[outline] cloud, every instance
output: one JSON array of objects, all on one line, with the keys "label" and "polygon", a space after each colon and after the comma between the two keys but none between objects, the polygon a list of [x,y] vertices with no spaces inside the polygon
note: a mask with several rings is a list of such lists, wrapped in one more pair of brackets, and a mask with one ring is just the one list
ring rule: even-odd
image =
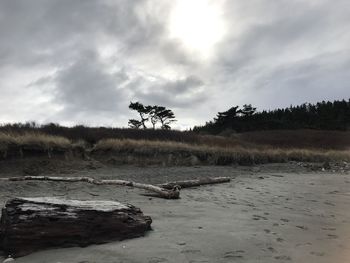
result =
[{"label": "cloud", "polygon": [[114,115],[123,106],[125,106],[124,92],[122,86],[124,82],[128,80],[128,76],[122,71],[108,73],[104,66],[99,61],[96,53],[89,51],[81,53],[81,57],[70,66],[58,72],[55,79],[56,85],[56,97],[59,103],[64,106],[64,111],[68,116],[73,115],[77,112],[83,111],[89,114],[102,111],[105,112],[113,112]]},{"label": "cloud", "polygon": [[183,79],[179,79],[172,81],[163,81],[159,83],[152,84],[150,82],[147,88],[144,87],[135,93],[134,97],[141,101],[143,101],[146,103],[158,105],[166,105],[169,107],[177,108],[188,107],[193,106],[204,101],[206,98],[202,88],[204,84],[200,79],[194,76],[189,76]]},{"label": "cloud", "polygon": [[[192,46],[190,50],[181,39],[171,37],[169,31],[169,17],[179,1],[133,0],[79,0],[75,1],[65,0],[5,0],[0,2],[0,85],[2,109],[0,115],[3,121],[19,121],[32,120],[61,122],[66,124],[85,123],[95,125],[114,125],[125,126],[132,115],[127,106],[131,100],[139,100],[147,104],[158,104],[173,108],[178,118],[178,128],[204,123],[218,112],[238,104],[253,103],[260,109],[267,109],[311,101],[339,99],[349,97],[347,82],[350,62],[350,36],[347,32],[350,26],[350,7],[346,0],[275,1],[259,0],[215,1],[225,28],[224,37],[213,46],[210,59],[201,58]],[[193,20],[200,10],[193,9]],[[195,0],[189,0],[191,6],[195,6]]]}]

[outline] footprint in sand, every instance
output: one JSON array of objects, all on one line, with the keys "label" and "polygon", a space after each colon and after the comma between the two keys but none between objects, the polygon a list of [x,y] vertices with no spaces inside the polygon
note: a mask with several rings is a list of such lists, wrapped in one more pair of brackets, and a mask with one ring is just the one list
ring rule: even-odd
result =
[{"label": "footprint in sand", "polygon": [[276,251],[273,247],[269,247],[267,248],[270,252],[275,253],[276,253]]},{"label": "footprint in sand", "polygon": [[264,220],[268,220],[266,217],[258,215],[253,215],[253,218],[251,219],[256,220],[262,220],[260,219]]},{"label": "footprint in sand", "polygon": [[185,249],[187,250],[182,250],[181,253],[188,253],[193,254],[202,252],[200,251],[202,250],[194,249]]},{"label": "footprint in sand", "polygon": [[277,260],[290,261],[291,261],[291,257],[290,256],[282,255],[280,256],[273,257]]},{"label": "footprint in sand", "polygon": [[311,200],[307,200],[307,201],[316,203],[317,202],[319,201],[312,199]]},{"label": "footprint in sand", "polygon": [[294,246],[296,247],[305,246],[309,246],[313,244],[309,242],[306,243],[299,243]]},{"label": "footprint in sand", "polygon": [[283,175],[273,174],[269,175],[275,177],[285,177]]},{"label": "footprint in sand", "polygon": [[253,207],[257,207],[255,205],[251,203],[247,203],[246,206]]},{"label": "footprint in sand", "polygon": [[282,238],[277,238],[276,241],[279,242],[283,242],[285,240]]},{"label": "footprint in sand", "polygon": [[167,262],[169,261],[165,258],[162,258],[154,257],[150,259],[149,259],[148,263],[160,263]]},{"label": "footprint in sand", "polygon": [[296,227],[301,229],[304,230],[308,230],[308,227],[301,225],[297,225]]},{"label": "footprint in sand", "polygon": [[246,252],[243,250],[237,250],[235,251],[230,251],[225,253],[223,257],[226,258],[243,258],[243,254]]},{"label": "footprint in sand", "polygon": [[325,255],[325,253],[323,252],[312,252],[314,251],[310,252],[311,255],[320,256],[321,257]]},{"label": "footprint in sand", "polygon": [[322,230],[330,231],[334,231],[337,229],[333,227],[323,227]]},{"label": "footprint in sand", "polygon": [[326,235],[330,238],[328,239],[336,239],[339,237],[337,235],[331,234]]},{"label": "footprint in sand", "polygon": [[284,222],[289,222],[289,220],[284,218],[279,219]]},{"label": "footprint in sand", "polygon": [[335,190],[327,193],[328,194],[336,194],[340,192],[336,190]]},{"label": "footprint in sand", "polygon": [[264,229],[265,234],[266,233],[270,233],[272,231],[268,229]]},{"label": "footprint in sand", "polygon": [[335,204],[330,202],[331,201],[325,201],[324,204],[332,206],[337,206]]}]

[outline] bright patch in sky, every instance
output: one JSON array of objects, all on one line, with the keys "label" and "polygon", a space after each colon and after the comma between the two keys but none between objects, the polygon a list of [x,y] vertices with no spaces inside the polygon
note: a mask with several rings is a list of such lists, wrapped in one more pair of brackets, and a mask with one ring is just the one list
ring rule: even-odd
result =
[{"label": "bright patch in sky", "polygon": [[221,1],[199,0],[178,0],[170,17],[170,37],[180,40],[188,50],[199,53],[201,57],[208,58],[213,55],[214,49],[214,45],[223,38],[225,31],[224,23],[222,18]]}]

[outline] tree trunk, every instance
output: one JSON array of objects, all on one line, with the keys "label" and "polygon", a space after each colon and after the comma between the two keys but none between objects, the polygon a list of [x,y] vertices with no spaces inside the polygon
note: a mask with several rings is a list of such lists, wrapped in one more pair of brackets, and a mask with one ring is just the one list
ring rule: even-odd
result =
[{"label": "tree trunk", "polygon": [[86,246],[90,244],[96,244],[103,243],[114,240],[120,240],[142,236],[144,235],[145,231],[150,230],[152,221],[150,217],[144,216],[141,210],[131,205],[127,205],[112,201],[89,201],[69,200],[45,197],[43,198],[18,198],[9,200],[2,212],[0,227],[1,248],[6,254],[15,257],[23,256],[35,251],[51,247],[59,247]]},{"label": "tree trunk", "polygon": [[176,186],[180,186],[182,188],[196,187],[197,186],[209,184],[216,184],[221,183],[230,182],[231,178],[227,177],[216,177],[212,178],[203,178],[194,180],[190,180],[178,181],[161,184],[157,185],[161,187],[161,188],[168,189],[172,189]]}]

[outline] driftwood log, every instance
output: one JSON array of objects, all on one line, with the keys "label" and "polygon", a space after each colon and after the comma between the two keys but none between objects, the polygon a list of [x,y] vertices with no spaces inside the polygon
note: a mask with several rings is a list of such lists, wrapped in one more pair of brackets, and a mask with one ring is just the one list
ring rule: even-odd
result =
[{"label": "driftwood log", "polygon": [[169,199],[178,199],[180,195],[179,188],[175,186],[171,189],[166,189],[159,186],[148,184],[144,184],[131,181],[121,180],[98,180],[93,178],[87,177],[60,177],[38,176],[22,176],[20,177],[0,178],[0,181],[48,181],[71,182],[86,182],[91,184],[100,185],[117,185],[133,187],[146,190],[154,193],[158,196],[162,198]]},{"label": "driftwood log", "polygon": [[160,184],[158,186],[165,189],[172,189],[177,186],[178,186],[181,188],[186,188],[193,187],[210,184],[215,184],[229,182],[231,181],[231,178],[227,177],[217,177],[211,178],[207,177],[209,178],[204,178],[192,180],[177,181]]},{"label": "driftwood log", "polygon": [[2,211],[0,227],[0,234],[1,248],[6,254],[15,257],[23,256],[35,251],[50,247],[86,246],[90,244],[96,244],[103,243],[114,240],[120,240],[142,236],[150,227],[152,221],[150,217],[144,216],[140,209],[131,205],[127,205],[112,201],[89,201],[69,200],[45,197],[47,198],[16,198],[8,201]]},{"label": "driftwood log", "polygon": [[192,180],[177,181],[171,182],[155,185],[139,183],[131,181],[123,180],[100,180],[89,177],[61,177],[39,176],[24,176],[20,177],[0,178],[0,181],[47,181],[70,182],[86,182],[91,184],[100,185],[116,185],[133,187],[146,190],[155,193],[159,197],[167,199],[178,199],[180,196],[180,189],[185,188],[194,187],[202,185],[223,183],[230,182],[231,178],[227,177],[211,177]]}]

